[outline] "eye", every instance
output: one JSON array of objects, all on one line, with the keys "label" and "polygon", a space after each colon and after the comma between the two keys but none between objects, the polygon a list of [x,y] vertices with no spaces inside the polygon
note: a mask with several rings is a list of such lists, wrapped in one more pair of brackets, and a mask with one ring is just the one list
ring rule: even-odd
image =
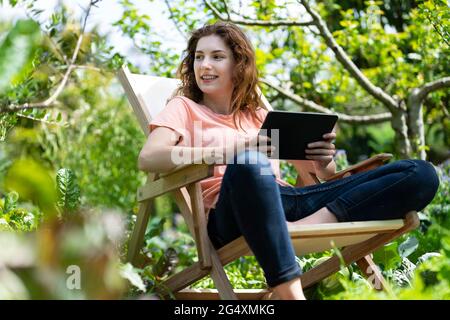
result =
[{"label": "eye", "polygon": [[197,55],[194,57],[195,60],[199,60],[203,57],[201,55]]},{"label": "eye", "polygon": [[219,60],[225,58],[222,56],[216,55],[215,54],[214,59]]}]

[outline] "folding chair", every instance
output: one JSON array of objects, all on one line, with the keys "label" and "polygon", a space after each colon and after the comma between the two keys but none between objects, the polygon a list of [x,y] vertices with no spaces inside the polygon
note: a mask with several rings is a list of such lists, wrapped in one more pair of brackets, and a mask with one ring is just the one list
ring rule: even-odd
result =
[{"label": "folding chair", "polygon": [[[158,196],[171,192],[195,241],[198,254],[198,261],[164,281],[163,285],[174,294],[177,299],[260,299],[269,291],[265,289],[255,290],[233,289],[223,267],[241,256],[253,255],[243,236],[217,250],[212,246],[207,233],[200,181],[213,175],[213,165],[198,164],[179,167],[166,174],[149,174],[146,184],[138,189],[137,198],[140,204],[136,223],[129,242],[127,260],[134,264],[139,258],[139,254],[151,211],[151,201]],[[417,213],[411,210],[404,219],[377,221],[336,223],[298,226],[288,228],[296,254],[301,255],[329,250],[333,247],[332,243],[341,250],[341,254],[346,265],[356,262],[364,275],[368,278],[375,289],[382,290],[385,286],[385,281],[379,269],[374,263],[371,257],[372,252],[407,232],[418,227],[419,221]],[[177,86],[178,80],[131,73],[125,66],[118,71],[118,76],[141,127],[145,134],[149,135],[149,123],[164,107],[167,101],[172,95]],[[301,278],[303,287],[307,288],[340,270],[341,264],[339,257],[335,255],[324,262],[303,274]],[[326,181],[338,179],[351,174],[376,168],[393,156],[389,154],[380,154],[337,173]],[[209,274],[217,289],[189,289],[188,286]],[[320,183],[313,173],[300,171],[296,186],[303,186]],[[273,110],[267,100],[263,97],[263,102],[268,109]]]}]

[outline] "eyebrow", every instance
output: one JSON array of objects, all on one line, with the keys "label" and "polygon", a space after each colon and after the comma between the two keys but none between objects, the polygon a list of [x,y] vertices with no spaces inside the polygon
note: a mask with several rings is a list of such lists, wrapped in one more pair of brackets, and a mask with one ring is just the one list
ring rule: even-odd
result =
[{"label": "eyebrow", "polygon": [[[220,52],[227,53],[223,50],[214,50],[210,53],[215,53]],[[199,50],[197,50],[196,53],[205,53],[203,51]]]}]

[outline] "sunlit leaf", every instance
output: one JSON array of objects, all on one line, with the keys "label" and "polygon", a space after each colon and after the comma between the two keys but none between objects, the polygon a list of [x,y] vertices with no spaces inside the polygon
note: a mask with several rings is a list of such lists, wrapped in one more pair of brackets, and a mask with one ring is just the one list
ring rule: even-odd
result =
[{"label": "sunlit leaf", "polygon": [[123,278],[127,279],[132,285],[136,287],[140,290],[144,292],[145,292],[146,288],[144,283],[141,277],[129,262],[121,267],[120,274]]},{"label": "sunlit leaf", "polygon": [[31,159],[26,158],[15,161],[9,169],[6,175],[5,184],[7,189],[16,191],[20,195],[21,199],[31,201],[39,206],[43,212],[50,216],[56,214],[56,210],[55,206],[56,200],[56,191],[55,184],[48,170],[39,163]]},{"label": "sunlit leaf", "polygon": [[25,75],[27,70],[30,66],[33,56],[41,39],[40,29],[38,24],[31,20],[19,20],[6,37],[0,47],[0,94],[13,82],[20,81]]}]

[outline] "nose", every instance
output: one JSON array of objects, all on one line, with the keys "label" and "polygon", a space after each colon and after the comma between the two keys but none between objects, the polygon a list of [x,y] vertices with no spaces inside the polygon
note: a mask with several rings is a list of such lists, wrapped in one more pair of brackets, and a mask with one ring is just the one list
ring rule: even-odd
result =
[{"label": "nose", "polygon": [[201,63],[201,69],[209,69],[211,68],[211,64],[208,58],[204,58],[202,62]]}]

